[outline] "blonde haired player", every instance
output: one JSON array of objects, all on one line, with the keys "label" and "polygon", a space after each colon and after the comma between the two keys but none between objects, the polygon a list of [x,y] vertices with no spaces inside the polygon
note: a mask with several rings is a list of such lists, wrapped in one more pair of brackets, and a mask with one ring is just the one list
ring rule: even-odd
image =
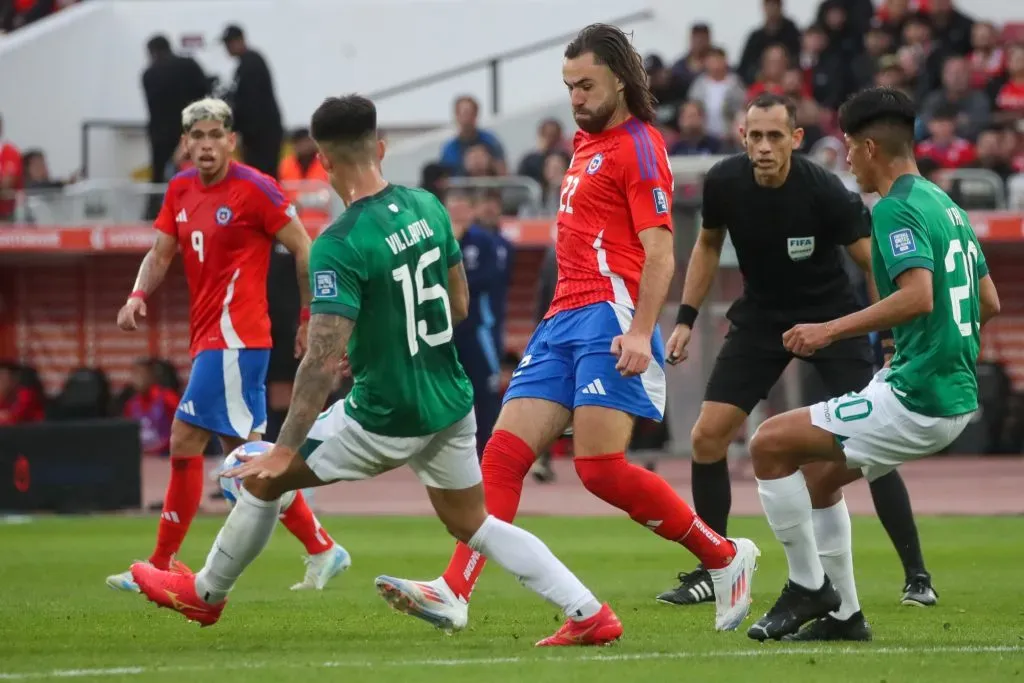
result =
[{"label": "blonde haired player", "polygon": [[[189,289],[192,371],[171,427],[170,448],[171,476],[160,519],[156,547],[148,561],[155,568],[189,572],[186,566],[174,559],[199,508],[204,486],[204,452],[212,435],[217,435],[226,453],[263,433],[266,424],[265,382],[272,343],[266,296],[268,263],[275,239],[295,254],[304,315],[295,343],[296,355],[304,351],[310,298],[308,280],[310,238],[275,180],[230,158],[236,146],[232,110],[223,100],[208,98],[191,103],[182,113],[182,143],[195,166],[171,178],[156,222],[156,242],[143,259],[134,288],[116,317],[121,330],[137,331],[138,319],[146,316],[146,301],[163,280],[176,252],[181,251]],[[307,552],[305,577],[292,589],[322,589],[328,580],[351,564],[349,554],[324,531],[300,493],[281,515],[281,521],[303,544]],[[107,577],[107,585],[114,589],[139,592],[129,571]]]}]

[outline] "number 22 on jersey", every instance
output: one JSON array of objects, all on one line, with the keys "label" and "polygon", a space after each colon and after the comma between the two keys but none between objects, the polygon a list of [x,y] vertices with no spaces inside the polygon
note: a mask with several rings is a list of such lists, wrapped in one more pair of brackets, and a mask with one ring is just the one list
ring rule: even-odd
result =
[{"label": "number 22 on jersey", "polygon": [[[429,346],[434,347],[450,342],[453,336],[452,317],[449,296],[443,284],[424,285],[424,271],[441,260],[441,252],[439,247],[434,247],[421,255],[413,272],[407,263],[392,271],[393,279],[401,284],[405,311],[407,338],[410,356],[415,356],[419,351],[420,339]],[[445,319],[445,326],[442,330],[432,333],[428,332],[427,320],[417,319],[417,307],[438,300],[443,308]]]}]

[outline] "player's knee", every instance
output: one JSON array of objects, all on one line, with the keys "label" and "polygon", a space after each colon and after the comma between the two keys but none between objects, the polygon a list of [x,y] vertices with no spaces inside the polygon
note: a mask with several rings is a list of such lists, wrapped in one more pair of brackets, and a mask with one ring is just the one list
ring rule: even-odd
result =
[{"label": "player's knee", "polygon": [[727,456],[728,447],[733,435],[726,430],[719,428],[704,421],[698,420],[691,432],[691,438],[693,453],[693,460],[701,464],[709,464],[717,462],[723,459]]},{"label": "player's knee", "polygon": [[750,455],[755,467],[779,464],[786,459],[787,453],[784,440],[784,435],[780,428],[780,424],[775,419],[769,418],[758,427],[750,441],[749,447]]},{"label": "player's knee", "polygon": [[245,490],[256,498],[263,501],[272,501],[277,499],[286,493],[283,486],[275,479],[262,479],[252,476],[243,480],[243,486]]},{"label": "player's knee", "polygon": [[169,444],[170,454],[175,455],[198,455],[204,452],[209,441],[209,435],[205,430],[175,418],[172,423]]}]

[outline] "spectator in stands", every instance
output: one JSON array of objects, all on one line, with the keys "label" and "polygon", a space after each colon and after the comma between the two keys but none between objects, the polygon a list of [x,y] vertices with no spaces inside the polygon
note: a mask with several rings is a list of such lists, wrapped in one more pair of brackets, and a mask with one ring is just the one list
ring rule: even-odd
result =
[{"label": "spectator in stands", "polygon": [[[848,66],[851,55],[834,45],[830,44],[830,34],[821,25],[813,25],[804,32],[802,39],[802,48],[799,58],[799,67],[805,87],[809,89],[814,99],[827,109],[837,110],[847,94],[847,78]],[[840,7],[838,11],[842,11],[845,17],[845,11]]]},{"label": "spectator in stands", "polygon": [[989,128],[979,134],[976,148],[977,158],[974,165],[978,168],[989,170],[995,173],[1006,183],[1010,176],[1014,174],[1014,170],[1000,149],[1003,139],[1003,131],[997,128]]},{"label": "spectator in stands", "polygon": [[674,71],[666,67],[661,57],[655,54],[650,54],[645,58],[644,65],[649,86],[656,101],[656,123],[661,127],[672,124],[680,103],[686,99],[686,95],[691,81],[681,81]]},{"label": "spectator in stands", "polygon": [[818,26],[825,32],[826,46],[839,57],[849,60],[861,52],[863,48],[863,37],[849,21],[847,10],[842,0],[825,0],[819,8],[820,22],[811,27]]},{"label": "spectator in stands", "polygon": [[[199,64],[193,58],[174,54],[167,36],[155,34],[147,43],[149,64],[142,75],[142,85],[147,105],[149,118],[147,126],[150,148],[151,177],[152,183],[163,184],[171,178],[165,174],[176,150],[181,147],[182,123],[182,111],[189,104],[206,96],[210,90],[210,83]],[[149,206],[149,218],[155,218],[161,203],[159,196],[153,196]]]},{"label": "spectator in stands", "polygon": [[711,31],[709,25],[705,23],[694,23],[691,27],[688,51],[673,64],[671,68],[672,75],[677,83],[681,84],[683,98],[687,97],[686,92],[697,77],[703,73],[705,68],[705,60],[712,46],[711,37]]},{"label": "spectator in stands", "polygon": [[706,155],[713,155],[718,154],[721,144],[717,138],[708,135],[705,125],[705,112],[702,102],[695,100],[689,100],[680,107],[677,124],[679,129],[679,138],[669,149],[669,154],[675,156]]},{"label": "spectator in stands", "polygon": [[0,116],[0,222],[13,220],[16,206],[16,193],[23,188],[23,162],[21,154],[18,148],[4,137],[3,120]]},{"label": "spectator in stands", "polygon": [[24,384],[21,380],[21,367],[14,363],[6,362],[0,364],[0,427],[44,420],[43,398],[39,391]]},{"label": "spectator in stands", "polygon": [[539,214],[543,216],[555,216],[559,210],[561,186],[569,166],[570,158],[567,154],[561,151],[552,151],[544,159],[542,181],[542,198]]},{"label": "spectator in stands", "polygon": [[949,105],[955,112],[956,134],[967,140],[974,140],[979,132],[990,123],[990,104],[988,98],[982,93],[970,89],[968,62],[963,57],[955,56],[947,59],[943,67],[943,88],[930,94],[923,102],[920,115],[921,121],[926,125],[940,108]]},{"label": "spectator in stands", "polygon": [[316,145],[310,136],[309,130],[305,128],[298,128],[290,135],[291,151],[279,163],[278,178],[292,203],[298,212],[299,218],[306,227],[325,226],[330,221],[331,193],[327,174],[318,158]]},{"label": "spectator in stands", "polygon": [[[922,101],[928,94],[940,87],[942,83],[943,65],[949,55],[939,42],[934,40],[931,26],[926,17],[919,15],[913,15],[906,20],[903,29],[903,49],[908,50],[914,55],[918,63],[917,69],[914,73],[917,97],[917,101]],[[905,71],[910,75],[910,71],[905,67]]]},{"label": "spectator in stands", "polygon": [[143,454],[165,456],[169,453],[171,426],[180,396],[170,389],[160,385],[157,379],[155,366],[150,359],[138,359],[135,364],[130,386],[134,393],[126,402],[122,413],[125,418],[139,422]]},{"label": "spectator in stands", "polygon": [[860,52],[859,40],[872,26],[872,21],[875,13],[875,9],[872,0],[831,0],[831,2],[822,2],[819,6],[815,23],[822,25],[828,25],[827,15],[833,4],[839,5],[844,11],[846,15],[846,32],[856,37],[859,44],[853,52]]},{"label": "spectator in stands", "polygon": [[739,77],[729,70],[726,52],[721,47],[713,46],[708,51],[705,61],[705,71],[696,80],[690,88],[689,99],[701,102],[705,112],[705,128],[708,134],[719,139],[729,138],[729,131],[733,120],[738,112],[742,112],[746,99],[745,89]]},{"label": "spectator in stands", "polygon": [[748,84],[752,84],[759,79],[759,72],[763,71],[763,61],[762,56],[771,45],[781,45],[787,57],[799,54],[800,48],[800,32],[795,23],[783,14],[782,0],[763,0],[763,5],[765,20],[764,24],[749,35],[743,50],[738,71],[741,78]]},{"label": "spectator in stands", "polygon": [[[968,56],[968,62],[970,73],[970,86],[974,89],[987,91],[991,84],[1001,78],[1005,70],[1007,57],[1006,52],[1000,44],[998,30],[993,23],[985,21],[974,22],[971,35],[972,49]],[[994,92],[991,99],[995,99]]]},{"label": "spectator in stands", "polygon": [[797,100],[797,106],[796,125],[804,130],[804,136],[800,147],[797,151],[801,153],[807,153],[821,140],[826,136],[822,121],[822,112],[818,103],[813,98],[805,97]]},{"label": "spectator in stands", "polygon": [[1018,173],[1024,173],[1024,125],[1019,120],[1015,126],[1008,126],[1003,130],[1002,141],[1000,148],[1004,157],[1014,170]]},{"label": "spectator in stands", "polygon": [[443,201],[449,185],[450,173],[448,169],[438,162],[432,162],[425,165],[422,169],[420,187],[427,190]]},{"label": "spectator in stands", "polygon": [[1019,44],[1011,47],[1008,53],[1005,83],[999,88],[996,98],[996,109],[994,119],[997,123],[1006,124],[1014,124],[1024,118],[1024,44]]},{"label": "spectator in stands", "polygon": [[875,80],[877,74],[881,67],[881,61],[885,56],[894,54],[894,46],[891,34],[878,27],[872,27],[864,35],[864,49],[857,54],[850,62],[849,73],[851,89],[858,90],[870,86]]},{"label": "spectator in stands", "polygon": [[[761,67],[754,81],[747,91],[746,95],[749,102],[760,94],[765,92],[777,94],[782,94],[784,90],[783,85],[783,79],[789,66],[789,60],[785,46],[781,44],[774,44],[767,47],[761,55]],[[765,0],[767,5],[772,0]]]},{"label": "spectator in stands", "polygon": [[495,173],[503,176],[506,172],[505,155],[501,144],[494,134],[478,127],[479,104],[475,98],[465,95],[457,98],[454,107],[454,111],[457,128],[457,134],[442,147],[440,162],[449,169],[453,175],[465,175],[467,171],[464,158],[470,148],[479,145],[484,146],[493,160]]},{"label": "spectator in stands", "polygon": [[812,92],[803,71],[797,67],[793,67],[786,70],[782,80],[780,94],[784,95],[798,102],[804,99],[812,97]]},{"label": "spectator in stands", "polygon": [[743,109],[736,112],[731,123],[726,137],[720,150],[720,154],[735,154],[745,152],[745,137],[744,133],[746,113]]},{"label": "spectator in stands", "polygon": [[0,3],[0,32],[9,31],[25,26],[45,17],[75,2],[75,0],[11,0],[5,3]]},{"label": "spectator in stands", "polygon": [[276,179],[284,136],[281,113],[277,102],[271,73],[263,56],[248,46],[243,30],[238,25],[228,25],[222,35],[222,40],[228,53],[239,61],[229,96],[234,116],[233,130],[241,136],[243,162]]},{"label": "spectator in stands", "polygon": [[902,38],[905,25],[914,15],[918,10],[917,6],[912,6],[910,0],[883,0],[879,7],[874,20],[874,25],[879,26],[892,36],[893,44],[898,44]]},{"label": "spectator in stands", "polygon": [[[909,96],[913,95],[908,78],[901,64],[901,60],[900,56],[894,55],[885,55],[879,62],[879,67],[874,79],[874,86],[883,87],[897,88],[904,91]],[[917,62],[911,59],[915,65]]]},{"label": "spectator in stands", "polygon": [[941,104],[932,114],[927,123],[929,138],[917,145],[915,153],[918,158],[930,158],[941,168],[946,169],[962,168],[972,165],[977,159],[975,147],[970,141],[957,135],[957,121],[959,113],[955,104],[947,102]]},{"label": "spectator in stands", "polygon": [[566,152],[569,148],[564,138],[564,134],[561,122],[555,118],[548,118],[540,122],[537,131],[537,144],[535,149],[525,154],[519,163],[517,173],[518,175],[532,178],[543,186],[545,182],[545,165],[547,157],[553,152],[558,151]]},{"label": "spectator in stands", "polygon": [[496,161],[491,154],[490,148],[486,144],[478,143],[466,148],[463,160],[463,171],[462,175],[469,177],[492,177],[498,174]]},{"label": "spectator in stands", "polygon": [[39,149],[26,150],[22,158],[24,171],[24,188],[27,193],[33,190],[49,190],[60,189],[79,180],[81,175],[77,172],[65,179],[55,179],[51,177],[45,156],[43,151]]},{"label": "spectator in stands", "polygon": [[935,39],[940,42],[949,53],[962,56],[967,55],[971,50],[971,43],[973,20],[956,9],[952,0],[930,0],[930,17]]}]

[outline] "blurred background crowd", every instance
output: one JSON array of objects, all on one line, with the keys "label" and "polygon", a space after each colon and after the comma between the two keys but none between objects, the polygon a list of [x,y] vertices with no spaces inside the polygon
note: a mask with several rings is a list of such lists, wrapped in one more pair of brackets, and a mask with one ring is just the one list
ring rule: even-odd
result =
[{"label": "blurred background crowd", "polygon": [[[904,89],[919,105],[917,156],[922,173],[951,193],[967,209],[1024,209],[1024,5],[1018,8],[1021,21],[996,23],[971,11],[971,2],[947,0],[824,0],[810,24],[797,25],[781,0],[764,0],[741,51],[732,55],[716,41],[716,26],[694,22],[675,54],[645,54],[644,66],[658,102],[657,121],[673,157],[718,156],[743,152],[744,104],[761,92],[786,94],[797,102],[797,122],[806,132],[800,152],[842,175],[846,168],[844,141],[836,123],[836,109],[847,96],[866,85],[884,85]],[[519,250],[502,232],[503,220],[552,218],[558,209],[560,183],[570,161],[572,134],[557,117],[536,121],[536,143],[531,150],[509,150],[497,133],[481,125],[481,98],[469,93],[452,101],[452,135],[438,146],[436,158],[423,166],[419,183],[446,201],[463,245],[473,287],[489,292],[493,310],[485,312],[493,332],[484,381],[499,395],[522,346],[505,335],[510,315],[537,319],[548,305],[556,275],[552,253],[523,256],[529,272],[515,275]],[[154,34],[145,46],[150,61],[140,80],[148,109],[149,181],[158,185],[189,165],[179,145],[181,108],[210,92],[228,99],[234,109],[241,159],[283,182],[307,224],[323,224],[335,210],[307,128],[285,130],[270,65],[240,25],[228,25],[218,35],[224,49],[237,63],[232,80],[224,84],[188,55],[177,53],[166,35]],[[138,358],[129,376],[113,382],[100,367],[77,370],[67,377],[62,389],[47,393],[31,363],[12,358],[0,367],[0,425],[74,417],[123,416],[140,421],[146,453],[164,453],[181,382],[181,366],[156,358]],[[0,118],[0,228],[46,224],[47,201],[82,179],[82,172],[54,178],[48,169],[46,148],[26,148],[5,134]],[[289,349],[298,314],[293,262],[281,251],[272,263],[270,292],[275,342]],[[0,25],[6,33],[47,17],[72,3],[59,0],[0,0]],[[271,373],[270,412],[283,415],[295,364],[284,358]],[[668,438],[663,426],[643,425],[636,437],[656,447]],[[699,176],[677,183],[677,202],[699,198]],[[540,192],[536,197],[501,179],[529,179]],[[145,218],[153,218],[160,205],[156,195],[145,208]],[[1022,448],[1013,438],[1009,450]]]}]

